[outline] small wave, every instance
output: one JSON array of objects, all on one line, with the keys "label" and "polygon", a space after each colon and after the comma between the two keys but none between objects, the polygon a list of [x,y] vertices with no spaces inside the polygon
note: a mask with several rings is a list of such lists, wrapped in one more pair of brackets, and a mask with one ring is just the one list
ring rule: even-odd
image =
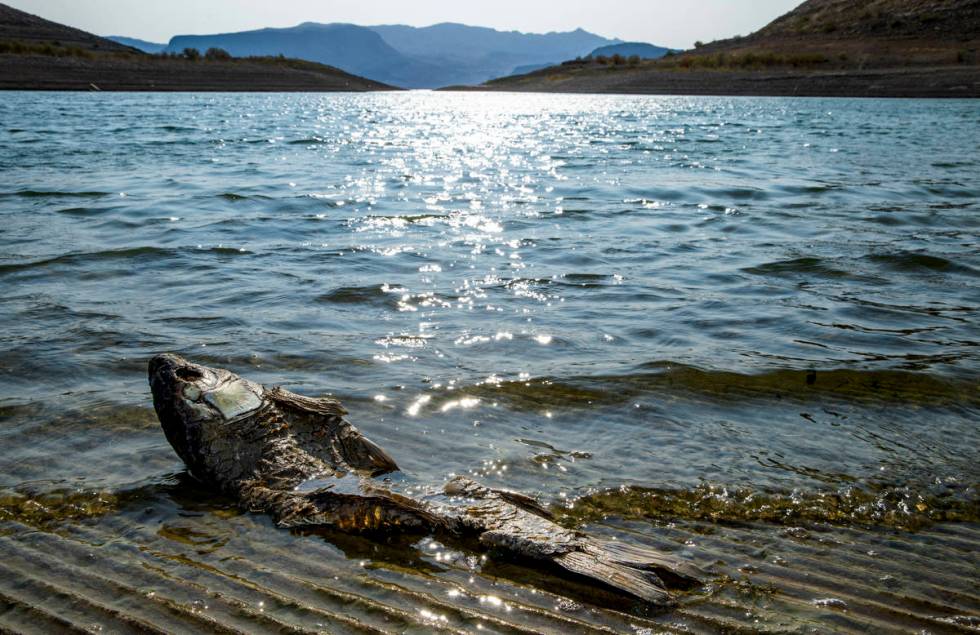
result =
[{"label": "small wave", "polygon": [[116,232],[123,233],[137,230],[147,224],[147,221],[134,221],[116,217],[118,218],[110,218],[94,225],[101,231],[110,232]]},{"label": "small wave", "polygon": [[946,258],[919,252],[901,252],[890,254],[876,254],[867,257],[871,262],[892,270],[901,272],[944,273],[962,273],[972,275],[978,275],[977,270],[965,265],[956,263]]},{"label": "small wave", "polygon": [[[281,379],[283,372],[313,371],[320,373],[341,369],[350,369],[354,367],[370,367],[375,363],[371,360],[353,356],[341,355],[335,352],[321,353],[256,352],[250,353],[204,353],[202,348],[175,349],[171,351],[183,355],[197,363],[219,368],[224,368],[241,373],[253,373],[255,369],[260,369],[264,372],[275,372],[273,379]],[[342,395],[342,399],[351,399],[350,395]]]},{"label": "small wave", "polygon": [[794,196],[816,196],[829,193],[835,191],[841,190],[842,186],[837,184],[826,183],[822,184],[784,184],[775,186],[775,189],[783,193]]},{"label": "small wave", "polygon": [[53,191],[31,190],[21,190],[17,191],[0,193],[0,197],[42,198],[99,198],[111,196],[111,193],[99,191]]},{"label": "small wave", "polygon": [[143,142],[143,145],[150,147],[159,147],[176,146],[182,150],[201,143],[200,141],[196,141],[185,138],[179,138],[171,140],[151,140]]},{"label": "small wave", "polygon": [[938,161],[931,164],[931,165],[938,168],[942,169],[946,169],[964,167],[972,167],[976,165],[976,161]]},{"label": "small wave", "polygon": [[848,272],[831,266],[823,259],[816,257],[805,257],[796,259],[776,261],[742,269],[742,271],[755,275],[781,277],[802,274],[815,274],[823,277],[838,278],[847,278],[853,276]]},{"label": "small wave", "polygon": [[980,485],[959,486],[947,482],[921,488],[887,485],[846,486],[834,491],[794,492],[772,492],[707,484],[688,489],[670,489],[626,487],[592,493],[568,501],[563,508],[556,509],[564,523],[577,524],[595,521],[609,516],[667,522],[674,522],[681,519],[719,523],[759,522],[793,526],[818,523],[842,526],[882,526],[916,531],[937,522],[977,522],[980,518]]},{"label": "small wave", "polygon": [[591,209],[580,208],[574,207],[567,207],[562,209],[562,217],[574,218],[585,217],[593,213],[597,210]]},{"label": "small wave", "polygon": [[15,273],[23,271],[59,266],[78,266],[92,263],[118,260],[131,261],[143,261],[165,259],[185,253],[200,252],[224,255],[243,255],[253,253],[245,249],[220,246],[190,250],[147,246],[123,249],[60,255],[55,257],[42,260],[23,263],[0,264],[0,275]]},{"label": "small wave", "polygon": [[932,196],[946,198],[976,198],[980,192],[974,187],[970,185],[951,181],[928,181],[920,184],[923,190]]},{"label": "small wave", "polygon": [[251,251],[243,248],[228,247],[220,245],[219,246],[206,248],[199,248],[194,251],[224,255],[250,255],[255,253]]},{"label": "small wave", "polygon": [[251,200],[273,200],[272,197],[256,194],[249,195],[232,192],[226,192],[217,195],[218,198],[233,202]]},{"label": "small wave", "polygon": [[193,330],[198,329],[204,330],[219,329],[228,329],[241,327],[247,324],[245,320],[227,316],[166,316],[151,320],[154,322],[175,326],[179,326],[183,329],[189,329]]},{"label": "small wave", "polygon": [[0,265],[0,275],[38,268],[42,268],[61,265],[66,265],[70,266],[94,262],[114,260],[144,259],[152,256],[165,257],[172,254],[173,250],[147,246],[126,249],[91,252],[76,254],[66,254],[51,258],[32,262],[4,264]]},{"label": "small wave", "polygon": [[169,132],[195,132],[199,129],[192,127],[174,125],[161,125],[163,126],[158,126],[158,130]]},{"label": "small wave", "polygon": [[968,209],[975,206],[975,202],[955,203],[946,201],[942,202],[932,203],[927,206],[931,209],[942,210],[951,210]]},{"label": "small wave", "polygon": [[382,306],[389,308],[396,307],[398,300],[398,296],[384,290],[381,285],[354,287],[341,287],[333,290],[316,298],[318,302],[337,304],[358,304]]},{"label": "small wave", "polygon": [[112,208],[98,207],[71,207],[67,208],[58,209],[57,213],[69,216],[84,217],[98,215],[110,210]]},{"label": "small wave", "polygon": [[302,145],[306,146],[313,145],[326,144],[331,142],[323,138],[315,137],[310,137],[312,138],[307,138],[291,140],[287,142],[286,141],[287,145]]},{"label": "small wave", "polygon": [[526,380],[485,383],[458,389],[474,396],[503,402],[514,410],[535,412],[543,410],[582,409],[626,403],[644,394],[688,394],[720,401],[746,401],[773,398],[803,402],[819,399],[830,399],[844,402],[909,404],[939,406],[980,405],[980,382],[958,381],[915,372],[892,370],[873,371],[841,369],[823,371],[779,369],[757,374],[744,374],[726,371],[708,370],[671,362],[653,362],[644,365],[632,374],[558,378],[545,377]]},{"label": "small wave", "polygon": [[904,218],[898,215],[889,213],[890,214],[883,214],[876,216],[866,217],[862,219],[865,222],[873,223],[890,227],[896,227],[908,224],[908,221]]},{"label": "small wave", "polygon": [[731,199],[743,201],[754,200],[760,201],[770,199],[770,193],[766,190],[758,188],[744,187],[727,187],[725,188],[696,188],[691,191],[700,195],[709,200],[720,200]]},{"label": "small wave", "polygon": [[614,279],[612,275],[583,273],[568,273],[553,281],[556,283],[565,286],[594,289],[608,286]]}]

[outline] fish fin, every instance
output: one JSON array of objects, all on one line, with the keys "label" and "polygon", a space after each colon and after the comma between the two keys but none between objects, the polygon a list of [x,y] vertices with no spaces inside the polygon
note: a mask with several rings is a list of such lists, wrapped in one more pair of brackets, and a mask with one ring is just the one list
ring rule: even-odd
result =
[{"label": "fish fin", "polygon": [[315,398],[298,395],[280,387],[267,391],[267,396],[282,412],[291,429],[292,434],[302,449],[330,464],[335,464],[338,457],[351,468],[376,476],[393,472],[399,469],[393,458],[364,435],[343,417],[348,413],[338,401],[328,398]]},{"label": "fish fin", "polygon": [[337,494],[325,488],[301,496],[288,511],[280,513],[277,519],[279,527],[330,526],[351,533],[363,532],[419,529],[429,531],[448,528],[445,520],[414,500],[379,490],[365,491],[364,495]]},{"label": "fish fin", "polygon": [[504,500],[527,511],[538,515],[549,520],[553,520],[554,516],[552,512],[539,503],[536,499],[526,495],[506,490],[491,490],[497,494]]},{"label": "fish fin", "polygon": [[400,469],[392,457],[385,451],[346,422],[349,427],[349,432],[340,436],[341,453],[344,459],[352,468],[365,471],[374,477],[399,471]]},{"label": "fish fin", "polygon": [[296,394],[281,387],[275,387],[268,391],[267,396],[279,406],[283,408],[300,410],[326,416],[344,417],[348,413],[338,400],[326,397],[310,397]]}]

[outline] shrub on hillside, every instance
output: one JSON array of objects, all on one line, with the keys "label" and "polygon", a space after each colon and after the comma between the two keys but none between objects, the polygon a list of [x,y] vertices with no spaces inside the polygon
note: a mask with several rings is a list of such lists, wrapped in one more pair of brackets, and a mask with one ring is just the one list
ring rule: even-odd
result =
[{"label": "shrub on hillside", "polygon": [[207,50],[204,56],[208,61],[227,61],[232,59],[232,55],[225,50],[220,48],[212,47]]},{"label": "shrub on hillside", "polygon": [[0,54],[8,54],[23,55],[27,54],[57,57],[74,57],[87,58],[92,56],[91,52],[76,46],[67,46],[58,41],[50,42],[42,42],[26,43],[14,40],[9,40],[5,41],[0,41]]},{"label": "shrub on hillside", "polygon": [[667,67],[674,66],[687,69],[758,69],[776,67],[811,67],[825,64],[831,61],[828,57],[819,53],[778,54],[770,51],[749,51],[730,55],[720,52],[715,54],[687,55],[683,56],[678,60],[666,60],[662,63]]}]

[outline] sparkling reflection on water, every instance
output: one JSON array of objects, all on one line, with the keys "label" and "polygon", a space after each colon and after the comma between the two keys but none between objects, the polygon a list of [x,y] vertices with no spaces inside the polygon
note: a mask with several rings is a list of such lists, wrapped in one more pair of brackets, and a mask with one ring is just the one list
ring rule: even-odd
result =
[{"label": "sparkling reflection on water", "polygon": [[[1,484],[9,515],[26,523],[20,497],[77,489],[113,494],[163,486],[182,468],[155,424],[143,373],[149,355],[168,350],[306,393],[339,395],[357,424],[391,453],[416,482],[433,485],[458,472],[569,504],[582,495],[583,517],[704,518],[705,500],[722,500],[719,516],[771,521],[744,498],[774,495],[776,509],[795,500],[821,520],[897,522],[920,515],[975,517],[978,391],[978,116],[974,102],[411,94],[371,95],[82,95],[11,93],[0,104],[0,322]],[[627,483],[670,512],[628,498],[602,494]],[[860,492],[820,519],[825,492]]]}]

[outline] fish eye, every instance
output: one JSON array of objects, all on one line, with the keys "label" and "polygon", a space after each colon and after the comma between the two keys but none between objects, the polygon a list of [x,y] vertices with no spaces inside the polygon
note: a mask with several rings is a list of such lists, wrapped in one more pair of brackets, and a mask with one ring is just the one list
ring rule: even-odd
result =
[{"label": "fish eye", "polygon": [[184,381],[191,382],[199,380],[204,377],[203,373],[193,368],[187,367],[183,367],[176,370],[175,373],[176,377]]}]

